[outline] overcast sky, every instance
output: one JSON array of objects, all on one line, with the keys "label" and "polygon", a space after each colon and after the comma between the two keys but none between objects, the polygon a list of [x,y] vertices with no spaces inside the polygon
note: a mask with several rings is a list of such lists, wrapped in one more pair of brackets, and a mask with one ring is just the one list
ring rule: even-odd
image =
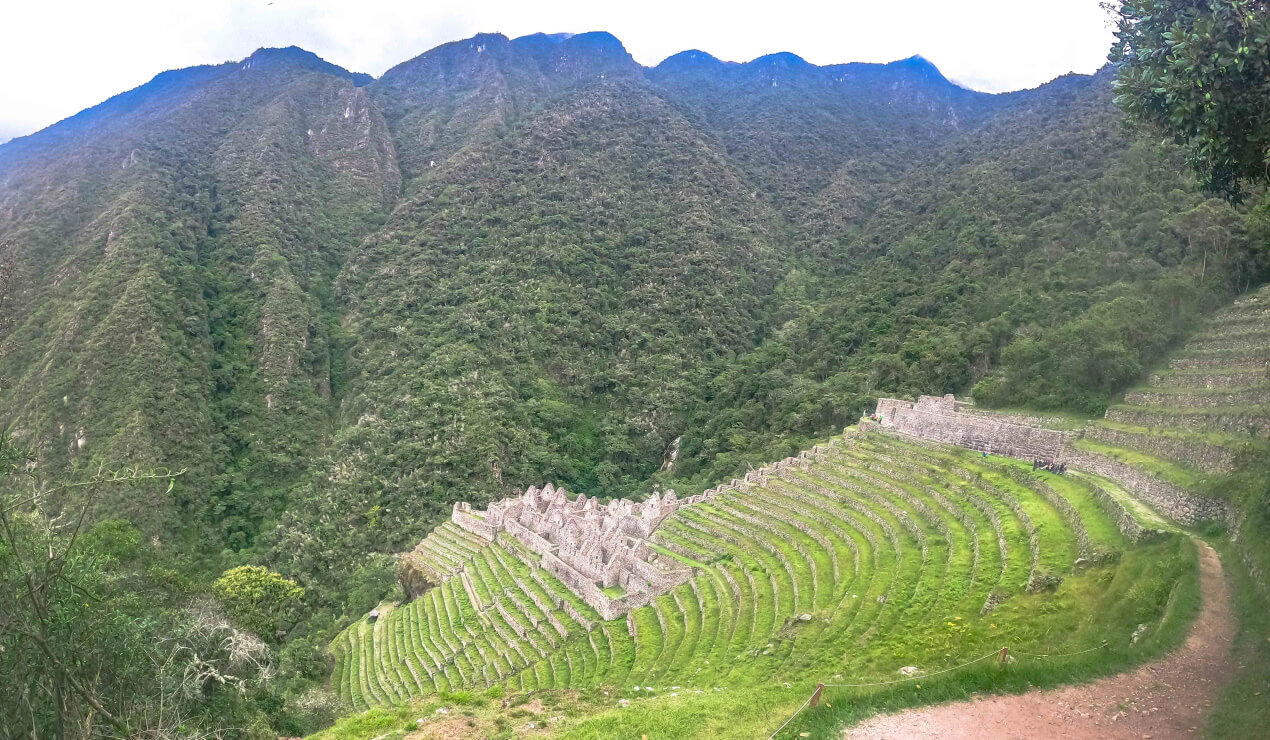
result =
[{"label": "overcast sky", "polygon": [[920,54],[934,62],[948,77],[970,88],[994,92],[1033,87],[1068,72],[1092,73],[1103,64],[1112,34],[1098,0],[827,0],[701,2],[696,0],[641,0],[629,3],[577,0],[206,0],[35,0],[0,4],[0,141],[35,131],[147,80],[165,69],[242,59],[260,46],[298,45],[351,70],[379,75],[390,67],[442,43],[482,32],[501,32],[512,37],[529,33],[605,30],[617,36],[640,64],[652,65],[679,51],[696,47],[725,60],[744,61],[772,52],[791,51],[818,65],[854,61],[883,62]]}]

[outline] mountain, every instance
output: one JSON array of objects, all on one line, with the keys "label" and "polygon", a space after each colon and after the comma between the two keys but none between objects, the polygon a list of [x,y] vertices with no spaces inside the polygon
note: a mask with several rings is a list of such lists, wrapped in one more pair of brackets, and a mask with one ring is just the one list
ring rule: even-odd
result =
[{"label": "mountain", "polygon": [[263,49],[240,62],[175,70],[40,132],[0,145],[0,427],[38,452],[38,472],[56,477],[83,466],[133,464],[186,470],[176,485],[119,489],[95,504],[95,518],[127,518],[161,550],[198,553],[204,575],[241,562],[263,562],[306,586],[312,635],[364,610],[390,586],[393,554],[414,544],[461,499],[478,505],[544,479],[591,496],[636,495],[658,484],[689,493],[801,448],[854,419],[880,395],[975,391],[986,403],[1098,411],[1191,328],[1194,318],[1265,275],[1249,245],[1262,237],[1247,212],[1197,195],[1176,150],[1130,137],[1110,99],[1110,69],[1000,96],[957,87],[925,59],[818,67],[789,52],[733,64],[690,50],[645,69],[607,32],[508,37],[489,33],[437,47],[370,81],[297,48]]}]

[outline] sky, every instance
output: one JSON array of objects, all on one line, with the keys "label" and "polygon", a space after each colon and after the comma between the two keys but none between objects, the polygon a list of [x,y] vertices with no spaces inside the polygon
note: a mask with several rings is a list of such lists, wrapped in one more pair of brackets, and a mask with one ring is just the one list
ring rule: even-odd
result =
[{"label": "sky", "polygon": [[1100,0],[781,0],[716,2],[712,0],[444,0],[44,0],[0,4],[0,142],[37,130],[140,84],[166,69],[243,59],[258,47],[298,45],[348,70],[376,75],[437,45],[483,32],[500,32],[512,37],[535,32],[609,31],[619,38],[638,62],[650,66],[679,51],[698,48],[724,60],[745,61],[773,52],[790,51],[818,65],[854,61],[887,62],[921,53],[951,79],[975,90],[998,92],[1034,87],[1068,72],[1091,73],[1103,64],[1113,36]]}]

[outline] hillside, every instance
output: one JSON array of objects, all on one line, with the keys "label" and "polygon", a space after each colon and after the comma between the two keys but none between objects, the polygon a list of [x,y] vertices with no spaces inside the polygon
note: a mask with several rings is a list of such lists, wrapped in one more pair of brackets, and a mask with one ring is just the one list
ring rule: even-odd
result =
[{"label": "hillside", "polygon": [[[1108,646],[1099,656],[1102,667],[1137,660],[1169,645],[1188,615],[1176,602],[1178,589],[1193,588],[1195,554],[1185,537],[1139,522],[1125,493],[1090,480],[1032,473],[1018,461],[977,459],[951,449],[927,449],[878,433],[853,433],[684,506],[657,527],[650,541],[660,560],[692,568],[693,578],[622,617],[606,621],[540,564],[541,559],[511,535],[501,534],[492,542],[447,522],[432,532],[412,555],[440,582],[409,603],[379,609],[377,619],[358,621],[331,643],[337,666],[331,683],[353,707],[366,708],[496,686],[515,693],[545,689],[605,689],[604,705],[662,692],[674,697],[838,678],[885,681],[903,667],[932,674],[1009,645],[1021,655],[1071,653]],[[774,729],[783,718],[777,713],[729,732],[752,737]],[[623,720],[631,733],[660,726],[634,712]]]},{"label": "hillside", "polygon": [[[445,727],[452,711],[479,732],[509,735],[508,719],[521,717],[562,737],[624,736],[643,733],[697,736],[829,735],[876,712],[991,691],[1014,692],[1122,669],[1178,645],[1198,604],[1195,552],[1184,533],[1197,533],[1216,545],[1224,561],[1209,578],[1228,581],[1240,625],[1231,654],[1205,669],[1210,711],[1181,711],[1178,721],[1205,724],[1206,735],[1238,737],[1265,718],[1270,656],[1266,649],[1266,430],[1260,425],[1256,394],[1266,384],[1268,287],[1226,307],[1102,417],[1081,425],[1072,417],[984,412],[963,404],[902,411],[897,401],[879,405],[882,423],[868,421],[811,450],[684,501],[652,533],[653,560],[691,569],[692,578],[621,617],[606,621],[546,569],[548,562],[508,533],[489,539],[465,530],[458,514],[422,541],[406,561],[429,575],[418,599],[381,606],[376,619],[356,622],[330,645],[337,662],[331,685],[354,707],[402,707],[413,716],[436,709],[443,716],[418,722],[424,732]],[[1132,727],[1174,727],[1170,709],[1142,709],[1140,721],[1115,724],[1127,707],[1146,707],[1166,665],[1180,672],[1176,657],[1132,674],[1132,686],[1105,678],[1076,715],[1057,706],[1049,723],[1073,733],[1131,732]],[[908,725],[903,714],[866,723],[865,732],[914,732],[990,710],[997,731],[1034,716],[1036,698],[934,709]],[[1010,445],[1071,466],[1060,476],[1024,462],[920,439],[936,439],[962,436],[981,449]],[[551,688],[553,717],[514,709]],[[1008,670],[974,665],[1003,646],[1015,657]],[[827,684],[820,708],[798,707],[818,682]],[[365,720],[391,730],[395,714],[371,712]],[[928,415],[917,425],[896,418],[900,413]],[[1069,691],[1041,700],[1070,701]]]},{"label": "hillside", "polygon": [[1234,649],[1240,658],[1236,681],[1224,697],[1213,728],[1214,734],[1234,737],[1266,719],[1270,706],[1260,698],[1270,683],[1270,651],[1267,646],[1270,581],[1270,472],[1267,468],[1270,431],[1265,422],[1265,389],[1269,381],[1266,358],[1270,357],[1270,289],[1261,288],[1216,314],[1196,336],[1170,355],[1169,362],[1149,374],[1146,384],[1133,388],[1099,420],[1089,424],[1077,446],[1084,465],[1121,482],[1144,501],[1171,492],[1183,491],[1196,498],[1196,507],[1222,512],[1223,529],[1228,536],[1221,548],[1237,597],[1242,627]]},{"label": "hillside", "polygon": [[[1111,99],[1112,68],[998,96],[957,87],[921,56],[886,64],[813,65],[789,52],[733,64],[690,50],[643,68],[610,33],[484,35],[433,48],[371,80],[294,47],[261,50],[240,61],[171,71],[42,131],[0,145],[0,430],[26,451],[23,472],[54,482],[127,466],[184,472],[174,481],[133,482],[91,498],[74,486],[40,503],[51,520],[91,502],[85,521],[135,539],[152,609],[175,610],[236,565],[264,565],[304,589],[297,615],[271,630],[280,679],[235,706],[263,736],[312,733],[332,718],[300,700],[328,678],[327,646],[396,588],[396,555],[412,548],[466,500],[478,509],[544,480],[605,501],[674,488],[685,498],[835,435],[883,397],[972,392],[986,405],[1112,415],[1084,443],[1125,447],[1143,427],[1224,422],[1178,442],[1214,471],[1235,464],[1245,419],[1221,408],[1262,400],[1251,386],[1213,395],[1209,409],[1176,378],[1114,403],[1212,311],[1265,278],[1266,205],[1255,197],[1239,208],[1197,193],[1178,149],[1131,137]],[[878,589],[873,563],[845,564],[846,540],[783,538],[746,565],[722,565],[731,547],[708,529],[743,520],[744,504],[720,501],[678,513],[658,546],[711,568],[711,579],[639,618],[669,636],[735,568],[774,568],[763,619],[723,649],[768,649],[797,668],[891,670],[881,654],[832,659],[791,647],[862,578]],[[977,514],[950,500],[974,527],[927,501],[906,527],[894,516],[893,577],[927,608],[972,615],[992,588],[990,553],[967,566],[964,548],[988,534]],[[556,680],[582,633],[561,618],[565,634],[504,665],[434,644],[432,671],[463,684],[586,686],[634,670],[685,677],[695,651]],[[875,450],[918,467],[866,473],[900,489],[958,485],[938,463]],[[720,683],[753,687],[787,664],[765,655]],[[912,611],[859,630],[882,642],[918,624]],[[381,683],[341,693],[358,708],[402,697]],[[1065,519],[1049,565],[1061,571],[1081,528]],[[795,541],[810,552],[816,575],[779,564]],[[953,602],[921,602],[944,575],[964,588]],[[418,662],[407,694],[442,688]],[[1233,325],[1226,343],[1196,350],[1218,358],[1245,339]],[[904,560],[919,539],[941,564]],[[1002,532],[1011,559],[1023,553],[1018,532]],[[483,626],[479,603],[449,605]],[[1016,592],[1023,570],[996,564]],[[808,613],[809,628],[781,621]],[[850,444],[838,464],[855,470]]]}]

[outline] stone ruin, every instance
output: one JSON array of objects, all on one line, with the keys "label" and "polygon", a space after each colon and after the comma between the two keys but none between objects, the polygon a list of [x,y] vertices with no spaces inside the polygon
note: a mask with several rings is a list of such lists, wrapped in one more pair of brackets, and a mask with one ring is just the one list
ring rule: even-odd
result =
[{"label": "stone ruin", "polygon": [[[549,484],[542,489],[532,487],[522,494],[490,504],[484,512],[475,510],[466,502],[455,502],[452,512],[453,524],[490,543],[503,531],[541,557],[541,565],[608,621],[644,605],[689,579],[694,570],[650,547],[649,540],[659,525],[679,508],[715,499],[720,495],[766,484],[771,477],[780,478],[792,467],[806,468],[814,461],[822,460],[827,447],[818,445],[797,455],[748,472],[743,477],[679,500],[673,490],[653,494],[643,503],[618,498],[602,506],[597,499],[580,495],[571,502],[565,490]],[[415,587],[407,586],[407,592],[422,592],[431,584],[422,583]],[[621,587],[621,596],[612,596],[604,590]]]},{"label": "stone ruin", "polygon": [[879,397],[875,414],[882,429],[937,442],[957,445],[979,451],[1015,458],[1059,462],[1113,480],[1158,511],[1189,527],[1207,520],[1232,521],[1233,511],[1227,503],[1209,496],[1199,495],[1104,454],[1075,447],[1070,443],[1085,433],[1050,429],[1043,425],[1053,422],[1047,418],[975,410],[971,403],[956,400],[951,394],[940,397],[922,396],[915,402]]},{"label": "stone ruin", "polygon": [[[484,512],[473,510],[467,502],[455,502],[451,518],[457,526],[490,542],[501,532],[508,533],[541,558],[541,566],[599,612],[605,620],[616,618],[685,582],[692,574],[691,569],[653,551],[647,542],[658,525],[681,506],[673,491],[654,493],[642,504],[619,498],[604,505],[581,494],[571,502],[565,490],[548,484],[541,490],[533,486],[519,496],[492,503]],[[621,596],[611,596],[605,589],[621,588]]]},{"label": "stone ruin", "polygon": [[1028,424],[1029,418],[973,410],[973,403],[959,401],[950,394],[942,396],[922,396],[915,402],[879,397],[875,413],[882,428],[921,438],[960,446],[982,452],[1024,459],[1038,459],[1049,462],[1064,461],[1068,440],[1076,438],[1076,434]]}]

